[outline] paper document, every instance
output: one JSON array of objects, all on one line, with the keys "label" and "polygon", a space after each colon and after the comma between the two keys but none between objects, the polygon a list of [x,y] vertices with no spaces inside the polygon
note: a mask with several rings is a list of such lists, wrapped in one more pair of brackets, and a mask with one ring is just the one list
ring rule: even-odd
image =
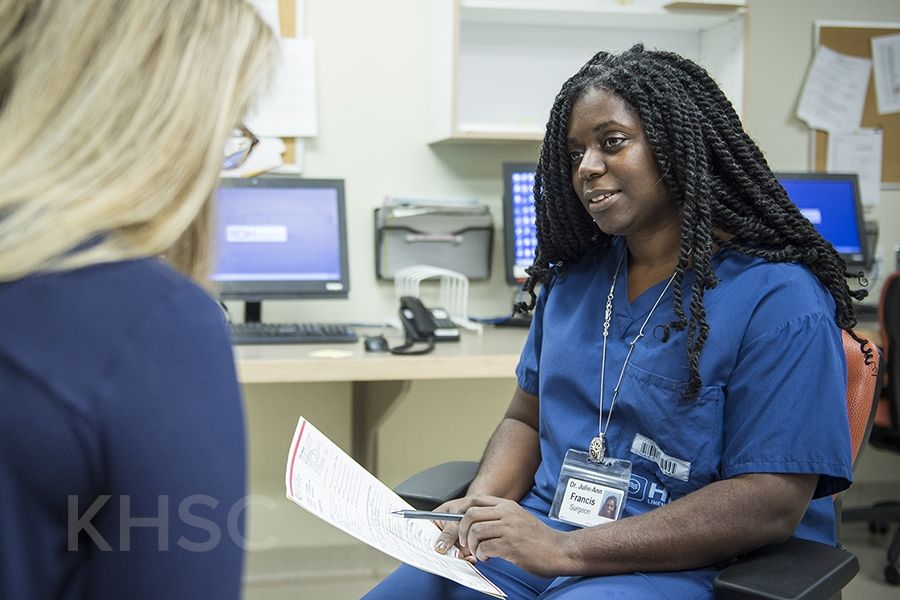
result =
[{"label": "paper document", "polygon": [[258,137],[312,137],[317,135],[317,118],[315,56],[314,43],[309,39],[281,38],[280,42],[282,56],[271,86],[259,101],[247,118],[247,125]]},{"label": "paper document", "polygon": [[828,131],[852,131],[860,128],[872,62],[868,59],[841,54],[821,45],[815,56],[802,91],[796,115],[812,128]]},{"label": "paper document", "polygon": [[871,41],[874,66],[876,95],[879,114],[886,114],[900,112],[900,35],[872,37]]},{"label": "paper document", "polygon": [[882,168],[882,151],[883,135],[881,129],[864,128],[853,132],[829,133],[827,159],[827,171],[831,173],[858,173],[861,198],[865,205],[877,205],[880,199]]},{"label": "paper document", "polygon": [[296,428],[287,461],[286,484],[288,498],[313,514],[369,545],[405,563],[498,598],[506,598],[505,594],[485,577],[471,564],[457,556],[457,549],[453,548],[445,555],[437,553],[432,546],[440,531],[431,521],[401,518],[391,515],[391,511],[413,508],[351,458],[301,416]]}]

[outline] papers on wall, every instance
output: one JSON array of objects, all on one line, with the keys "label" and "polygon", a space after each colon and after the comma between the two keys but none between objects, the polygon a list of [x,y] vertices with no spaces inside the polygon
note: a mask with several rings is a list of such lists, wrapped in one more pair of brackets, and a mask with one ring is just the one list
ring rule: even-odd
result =
[{"label": "papers on wall", "polygon": [[272,29],[277,36],[281,36],[280,19],[280,13],[278,0],[250,0],[250,2],[256,9],[260,16]]},{"label": "papers on wall", "polygon": [[876,37],[871,38],[872,54],[874,63],[875,85],[878,110],[879,114],[886,114],[900,112],[900,34]]},{"label": "papers on wall", "polygon": [[259,101],[247,119],[248,126],[257,136],[276,137],[311,137],[317,135],[317,119],[315,61],[314,43],[310,40],[289,38],[282,38],[281,43],[282,57],[270,89]]},{"label": "papers on wall", "polygon": [[824,46],[820,46],[815,56],[803,88],[796,115],[812,128],[831,132],[856,130],[861,123],[872,61],[868,59],[845,55],[834,51]]},{"label": "papers on wall", "polygon": [[439,530],[430,520],[404,519],[391,515],[391,511],[413,509],[410,505],[358,464],[310,423],[301,417],[298,423],[287,459],[286,480],[287,497],[311,513],[371,546],[401,561],[423,570],[449,579],[497,598],[506,598],[505,594],[485,577],[471,564],[457,556],[457,548],[452,548],[445,556],[432,549]]},{"label": "papers on wall", "polygon": [[220,174],[224,177],[251,177],[281,167],[283,163],[282,156],[286,149],[284,142],[279,138],[260,138],[258,143],[247,158],[243,165],[236,169],[224,170]]},{"label": "papers on wall", "polygon": [[827,164],[826,171],[837,173],[858,173],[861,198],[865,205],[878,205],[880,198],[880,194],[882,171],[882,149],[883,135],[880,129],[865,128],[852,132],[830,132],[828,140]]}]

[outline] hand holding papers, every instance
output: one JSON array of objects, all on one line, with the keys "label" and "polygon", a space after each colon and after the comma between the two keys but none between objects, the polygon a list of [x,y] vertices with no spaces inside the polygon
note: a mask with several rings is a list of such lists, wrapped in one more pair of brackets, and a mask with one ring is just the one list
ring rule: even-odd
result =
[{"label": "hand holding papers", "polygon": [[452,548],[445,556],[433,550],[433,544],[440,531],[433,523],[427,520],[398,518],[391,512],[413,509],[412,507],[354,461],[310,423],[301,417],[296,428],[287,461],[286,480],[287,497],[313,514],[371,546],[410,565],[498,598],[506,598],[505,594],[469,563],[459,558],[457,548]]}]

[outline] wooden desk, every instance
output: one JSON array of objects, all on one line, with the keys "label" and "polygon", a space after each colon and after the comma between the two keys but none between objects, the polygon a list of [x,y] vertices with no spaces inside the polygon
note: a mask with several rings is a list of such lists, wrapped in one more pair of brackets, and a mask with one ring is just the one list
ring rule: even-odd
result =
[{"label": "wooden desk", "polygon": [[[395,400],[409,388],[409,382],[414,380],[512,378],[527,332],[524,328],[496,328],[487,326],[482,337],[464,330],[460,342],[439,342],[432,353],[420,356],[401,356],[384,353],[367,353],[361,344],[234,346],[239,381],[243,384],[322,382],[352,382],[352,456],[371,472],[377,473],[377,433],[379,423]],[[398,338],[390,340],[392,347],[401,343]]]}]

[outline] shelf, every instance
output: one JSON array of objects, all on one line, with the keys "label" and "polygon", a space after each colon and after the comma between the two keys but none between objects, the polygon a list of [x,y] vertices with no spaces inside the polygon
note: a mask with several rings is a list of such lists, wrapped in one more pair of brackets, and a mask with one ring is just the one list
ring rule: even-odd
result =
[{"label": "shelf", "polygon": [[428,143],[457,142],[541,142],[552,103],[563,82],[599,50],[619,52],[641,42],[648,48],[674,51],[703,65],[717,81],[740,114],[743,98],[745,9],[726,0],[717,3],[713,10],[665,10],[665,0],[635,0],[634,4],[623,5],[586,0],[428,0],[428,52],[429,105],[428,110]]},{"label": "shelf", "polygon": [[740,9],[732,8],[728,10],[697,10],[697,3],[692,3],[691,9],[686,11],[672,11],[652,6],[599,4],[595,1],[585,0],[562,0],[550,3],[544,2],[489,0],[462,0],[460,7],[461,22],[466,23],[568,27],[590,27],[615,29],[696,32],[716,27],[740,14]]}]

